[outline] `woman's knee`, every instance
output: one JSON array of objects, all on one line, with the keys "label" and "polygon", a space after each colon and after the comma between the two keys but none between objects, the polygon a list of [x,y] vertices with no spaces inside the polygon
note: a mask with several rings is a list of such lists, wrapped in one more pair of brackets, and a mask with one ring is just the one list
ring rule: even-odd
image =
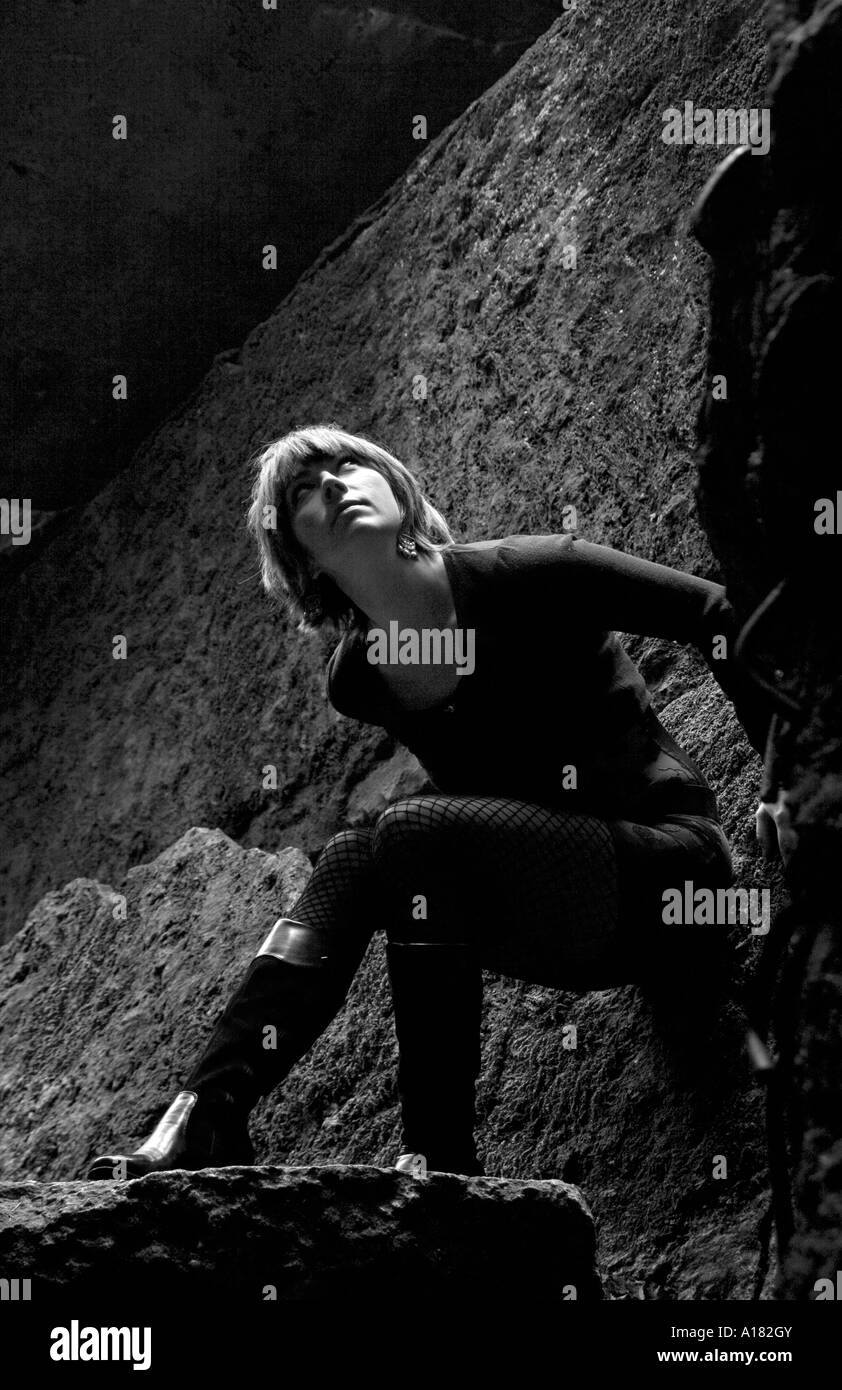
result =
[{"label": "woman's knee", "polygon": [[375,926],[379,910],[378,877],[371,853],[371,831],[367,829],[346,829],[335,834],[324,844],[308,881],[291,913],[292,918],[305,920],[312,926],[331,931],[337,931],[373,922]]},{"label": "woman's knee", "polygon": [[388,908],[387,936],[392,940],[408,939],[419,940],[451,940],[464,918],[469,885],[475,880],[466,870],[459,837],[447,815],[447,798],[428,796],[405,798],[390,805],[379,817],[373,829],[372,852],[383,899]]},{"label": "woman's knee", "polygon": [[382,868],[414,845],[426,842],[434,827],[429,812],[425,810],[423,797],[407,797],[392,803],[377,817],[371,832],[371,851],[373,860],[378,867]]},{"label": "woman's knee", "polygon": [[369,875],[372,869],[372,831],[368,828],[348,828],[337,832],[326,841],[317,859],[314,871],[342,871],[343,876],[350,874]]},{"label": "woman's knee", "polygon": [[477,797],[453,796],[431,792],[403,798],[392,803],[378,817],[373,827],[372,841],[375,853],[394,842],[404,843],[407,839],[426,842],[431,836],[441,843],[463,839],[469,832],[473,834],[486,824],[481,813],[485,803]]}]

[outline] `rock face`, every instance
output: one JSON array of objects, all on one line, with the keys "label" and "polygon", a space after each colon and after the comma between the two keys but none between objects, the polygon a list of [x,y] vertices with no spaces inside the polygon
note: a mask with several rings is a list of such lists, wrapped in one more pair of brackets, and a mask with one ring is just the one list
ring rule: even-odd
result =
[{"label": "rock face", "polygon": [[189,1307],[200,1296],[227,1293],[245,1301],[384,1298],[501,1296],[592,1301],[602,1296],[594,1261],[594,1227],[578,1189],[562,1182],[516,1182],[432,1174],[420,1179],[388,1169],[326,1166],[315,1168],[235,1168],[151,1175],[133,1184],[0,1184],[0,1268],[31,1271],[32,1299],[63,1293],[77,1299],[112,1288],[162,1299],[188,1297]]},{"label": "rock face", "polygon": [[[425,114],[431,139],[478,96],[562,10],[561,0],[530,0],[513,8],[429,1],[376,8],[356,0],[327,5],[311,0],[208,0],[176,9],[164,0],[114,6],[107,0],[59,0],[46,11],[22,7],[7,22],[3,46],[19,60],[20,81],[4,83],[3,128],[7,138],[2,197],[8,225],[2,302],[0,429],[10,442],[0,462],[1,496],[29,497],[37,510],[67,507],[85,500],[128,462],[134,449],[196,385],[217,352],[236,343],[275,306],[316,254],[382,193],[423,147],[413,137],[413,116]],[[127,399],[113,400],[113,377],[120,372],[128,378]],[[114,140],[112,121],[120,113],[127,118],[126,140]],[[266,245],[277,247],[276,267],[263,268]],[[29,558],[16,549],[9,560]]]},{"label": "rock face", "polygon": [[[182,1187],[135,1185],[137,1207],[97,1185],[69,1189],[68,1206],[57,1203],[55,1183],[79,1180],[94,1154],[140,1144],[178,1089],[219,1012],[276,916],[288,911],[310,872],[300,852],[244,850],[219,831],[193,829],[151,863],[131,870],[123,894],[89,880],[76,880],[40,902],[19,934],[0,951],[0,1054],[4,1059],[0,1097],[0,1204],[25,1196],[24,1214],[2,1248],[8,1268],[61,1269],[60,1239],[35,1235],[55,1221],[69,1240],[83,1209],[102,1233],[119,1209],[143,1225],[149,1210],[162,1222]],[[751,1297],[757,1265],[756,1228],[764,1203],[759,1097],[741,1063],[741,1020],[734,990],[699,997],[699,983],[668,981],[672,1000],[644,997],[633,987],[580,996],[486,974],[482,1071],[478,1092],[479,1136],[487,1174],[504,1179],[581,1182],[594,1213],[606,1291],[611,1297]],[[400,1149],[395,1083],[396,1053],[381,939],[375,936],[346,1002],[332,1024],[284,1082],[253,1112],[252,1129],[259,1164],[393,1164]],[[294,1172],[284,1179],[267,1172],[233,1192],[237,1209],[254,1213],[264,1194],[297,1182]],[[196,1221],[232,1194],[221,1177],[196,1192]],[[743,977],[757,949],[744,937],[734,946],[734,977]],[[698,712],[700,729],[728,715],[714,703]],[[464,1201],[481,1203],[489,1189],[465,1181]],[[81,1260],[92,1279],[102,1270],[102,1253]],[[387,1176],[361,1176],[360,1203],[369,1181],[380,1194]],[[726,1158],[726,1180],[713,1179],[717,1156]],[[567,1024],[576,1027],[576,1048],[565,1047]],[[311,1172],[300,1180],[310,1192],[319,1179]],[[210,1277],[210,1255],[202,1255],[202,1277]]]},{"label": "rock face", "polygon": [[275,855],[242,850],[219,831],[192,830],[151,864],[132,870],[122,898],[107,886],[81,878],[43,900],[22,932],[3,948],[2,1033],[4,1038],[2,1176],[80,1178],[94,1152],[150,1129],[205,1034],[272,925],[301,891],[311,871],[306,858],[294,849]]},{"label": "rock face", "polygon": [[[713,105],[756,102],[762,90],[763,46],[755,3],[714,3],[690,26],[681,0],[654,8],[641,0],[611,0],[596,12],[567,14],[412,167],[367,221],[301,279],[276,314],[252,332],[240,353],[218,361],[192,400],[144,445],[127,471],[101,492],[21,574],[5,596],[0,701],[8,722],[0,810],[9,842],[0,893],[0,938],[6,939],[45,892],[83,874],[118,886],[128,868],[153,856],[193,825],[217,826],[247,846],[297,843],[312,854],[343,819],[350,790],[392,746],[332,714],[320,694],[325,650],[292,634],[260,592],[243,521],[249,453],[292,426],[332,419],[383,442],[414,468],[460,539],[560,530],[563,505],[575,504],[583,536],[685,568],[711,572],[710,554],[692,514],[693,420],[702,367],[704,254],[684,235],[692,202],[719,151],[663,144],[663,110],[692,90]],[[671,663],[663,653],[652,657],[658,680],[667,681]],[[127,637],[127,660],[113,660],[114,637]],[[688,665],[682,690],[699,682],[699,666]]]},{"label": "rock face", "polygon": [[727,402],[707,390],[703,406],[700,499],[708,532],[744,620],[756,615],[744,653],[759,680],[774,692],[779,714],[769,767],[786,796],[797,838],[788,871],[793,907],[783,924],[782,978],[771,1010],[776,1066],[772,1128],[778,1132],[777,1248],[782,1261],[779,1297],[814,1298],[822,1278],[834,1286],[842,1260],[842,1106],[838,1081],[842,1064],[842,935],[838,878],[842,823],[842,632],[836,615],[842,506],[838,469],[838,394],[836,357],[826,349],[838,333],[842,303],[842,207],[835,171],[842,100],[836,75],[842,62],[842,5],[822,1],[780,0],[769,8],[772,157],[767,161],[738,156],[700,209],[698,235],[713,257],[708,379],[723,372],[729,381]]}]

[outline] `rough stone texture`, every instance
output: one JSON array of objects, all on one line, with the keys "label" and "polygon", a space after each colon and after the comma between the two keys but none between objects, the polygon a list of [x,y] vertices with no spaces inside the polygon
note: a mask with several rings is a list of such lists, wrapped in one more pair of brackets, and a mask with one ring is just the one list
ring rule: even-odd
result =
[{"label": "rough stone texture", "polygon": [[[633,987],[581,996],[487,975],[483,1033],[483,1073],[478,1091],[479,1137],[489,1176],[581,1181],[596,1219],[607,1293],[613,1297],[751,1297],[757,1261],[756,1225],[764,1202],[759,1100],[741,1061],[741,1022],[734,985],[722,996],[668,980],[667,997],[645,997]],[[126,921],[115,920],[116,894],[104,885],[79,878],[40,902],[20,934],[0,950],[0,1149],[2,1181],[80,1179],[94,1154],[140,1143],[178,1088],[215,1018],[276,916],[288,910],[310,871],[297,850],[274,855],[240,848],[219,831],[193,829],[151,863],[131,870],[126,885]],[[393,1164],[400,1149],[395,1081],[396,1052],[381,939],[375,937],[341,1013],[288,1078],[253,1112],[252,1133],[261,1163]],[[758,948],[743,933],[735,943],[733,976],[739,982],[749,970]],[[714,703],[699,713],[699,728],[729,716]],[[728,1159],[727,1181],[711,1178],[717,1153]],[[562,1024],[577,1026],[577,1049],[563,1047]]]},{"label": "rough stone texture", "polygon": [[[842,315],[842,206],[838,176],[838,134],[842,109],[842,6],[838,0],[775,0],[768,11],[772,159],[740,159],[699,223],[700,237],[713,256],[708,374],[727,373],[728,402],[714,402],[709,391],[703,404],[700,500],[704,522],[738,608],[746,618],[782,579],[787,583],[756,629],[746,655],[779,696],[784,721],[777,732],[773,760],[781,788],[786,788],[798,839],[787,876],[792,896],[786,969],[773,1029],[780,1093],[785,1099],[794,1196],[794,1233],[780,1274],[779,1297],[813,1298],[818,1278],[834,1279],[842,1263],[842,1026],[842,935],[838,867],[842,845],[842,635],[835,607],[839,584],[838,367],[834,344]],[[836,505],[836,535],[817,533],[817,502],[824,497]],[[786,1213],[780,1225],[786,1243]]]},{"label": "rough stone texture", "polygon": [[418,794],[431,788],[433,784],[414,756],[405,748],[399,747],[397,752],[385,762],[378,765],[355,786],[349,798],[346,813],[346,821],[349,826],[371,823],[391,803],[403,797]]},{"label": "rough stone texture", "polygon": [[[257,0],[209,0],[176,6],[164,0],[113,5],[112,0],[55,0],[48,6],[9,6],[3,47],[17,65],[0,92],[6,149],[2,178],[6,224],[2,308],[0,427],[11,444],[0,460],[0,495],[32,498],[34,508],[63,508],[88,498],[128,461],[134,448],[192,390],[218,351],[237,343],[271,309],[315,256],[413,160],[421,148],[412,133],[412,117],[423,112],[433,138],[513,62],[562,9],[561,0],[529,0],[511,7],[423,0],[374,8],[363,1],[278,0],[271,13]],[[112,400],[112,377],[120,371],[129,377],[128,400]],[[277,270],[262,269],[262,248],[270,242],[278,248]],[[112,117],[127,116],[128,140],[112,140]],[[27,552],[15,548],[7,556],[20,564]]]},{"label": "rough stone texture", "polygon": [[132,1184],[0,1183],[0,1268],[30,1271],[33,1299],[62,1291],[78,1299],[107,1287],[164,1297],[196,1298],[226,1291],[244,1300],[313,1298],[386,1299],[425,1296],[571,1298],[570,1285],[580,1301],[599,1299],[602,1293],[595,1268],[593,1223],[578,1189],[562,1182],[511,1182],[431,1173],[426,1179],[367,1167],[234,1168],[152,1175]]},{"label": "rough stone texture", "polygon": [[[220,832],[192,829],[151,864],[132,869],[126,884],[124,909],[111,887],[81,878],[43,899],[21,933],[3,948],[0,1032],[3,1038],[2,1121],[1,1176],[78,1178],[95,1152],[125,1138],[146,1135],[204,1039],[208,1029],[272,925],[301,891],[312,869],[303,855],[293,848],[276,855],[243,850]],[[113,1133],[117,1116],[121,1133]]]},{"label": "rough stone texture", "polygon": [[[414,468],[461,538],[560,530],[564,504],[575,503],[583,535],[678,566],[710,574],[711,558],[692,513],[693,417],[703,369],[703,253],[684,235],[693,199],[717,157],[716,148],[664,146],[662,111],[689,92],[713,105],[749,103],[762,91],[762,42],[755,1],[651,5],[642,0],[613,0],[563,17],[417,161],[352,237],[319,260],[239,353],[217,362],[193,399],[143,446],[126,472],[100,493],[26,569],[5,595],[0,700],[7,719],[1,813],[9,837],[0,896],[0,939],[8,938],[42,894],[80,874],[113,884],[195,824],[218,826],[246,845],[300,844],[311,855],[342,822],[350,790],[393,746],[333,714],[320,696],[324,650],[300,639],[270,610],[254,579],[255,561],[241,521],[248,487],[244,460],[260,443],[293,426],[329,418],[382,441]],[[128,660],[112,660],[113,635],[127,635]],[[427,377],[427,400],[413,399],[413,376]],[[652,659],[660,682],[671,664],[664,651]],[[561,263],[566,245],[578,248],[575,272]],[[266,764],[278,768],[278,790],[264,787]]]}]

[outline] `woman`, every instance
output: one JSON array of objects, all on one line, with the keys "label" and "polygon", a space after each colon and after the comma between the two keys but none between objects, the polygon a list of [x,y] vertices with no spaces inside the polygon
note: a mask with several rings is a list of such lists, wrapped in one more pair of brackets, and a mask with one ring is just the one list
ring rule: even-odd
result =
[{"label": "woman", "polygon": [[290,916],[275,923],[192,1073],[148,1141],[132,1154],[98,1157],[90,1178],[136,1177],[150,1171],[254,1162],[247,1122],[251,1107],[286,1075],[340,1009],[374,930],[384,929],[400,1057],[398,1077],[406,1168],[422,1153],[429,1168],[476,1175],[474,1084],[480,1070],[481,968],[552,986],[589,990],[642,979],[673,959],[704,956],[721,930],[663,922],[664,890],[725,886],[732,880],[729,850],[708,782],[653,714],[643,679],[614,635],[615,628],[696,644],[762,752],[769,715],[731,662],[734,621],[721,586],[563,534],[455,544],[446,524],[399,461],[372,443],[330,426],[289,433],[260,454],[248,522],[260,548],[264,586],[312,631],[327,622],[344,633],[327,666],[327,694],[337,711],[385,728],[417,755],[438,791],[391,804],[371,828],[341,831],[328,842]]}]

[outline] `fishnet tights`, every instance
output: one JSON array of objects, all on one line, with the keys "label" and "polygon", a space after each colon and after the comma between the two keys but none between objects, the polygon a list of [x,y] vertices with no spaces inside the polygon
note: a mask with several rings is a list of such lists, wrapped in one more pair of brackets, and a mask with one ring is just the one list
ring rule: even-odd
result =
[{"label": "fishnet tights", "polygon": [[[688,872],[700,882],[730,873],[727,844],[716,822],[699,817],[672,817],[655,827],[613,822],[500,798],[423,795],[390,805],[371,829],[345,830],[329,839],[289,916],[325,932],[324,969],[306,971],[270,956],[256,956],[187,1083],[187,1089],[224,1095],[246,1109],[283,1077],[340,1008],[373,931],[384,928],[400,1054],[399,1085],[407,1151],[427,1153],[432,1166],[460,1172],[479,1172],[473,1146],[473,1084],[478,1070],[482,989],[481,968],[560,988],[594,989],[633,979],[633,958],[657,909],[660,885],[677,885]],[[278,1047],[267,1053],[261,1041],[267,1022],[276,1026]]]},{"label": "fishnet tights", "polygon": [[[621,938],[621,905],[615,845],[617,827],[595,817],[566,813],[510,799],[430,794],[399,800],[382,813],[372,828],[341,831],[325,845],[307,886],[288,914],[295,919],[327,930],[338,942],[345,933],[370,935],[381,927],[392,941],[473,942],[484,968],[540,983],[573,986],[581,979],[623,979],[626,971]],[[641,826],[640,840],[627,835],[623,853],[654,861],[667,845],[675,849],[675,833]]]},{"label": "fishnet tights", "polygon": [[387,932],[392,940],[445,941],[460,939],[474,944],[481,964],[487,969],[541,983],[566,981],[609,956],[620,925],[614,845],[607,823],[595,818],[556,811],[508,798],[428,796],[413,797],[387,808],[374,827],[372,845],[388,916]]},{"label": "fishnet tights", "polygon": [[327,841],[320,854],[307,885],[288,913],[290,918],[324,930],[338,943],[344,935],[370,935],[386,922],[381,918],[382,904],[372,852],[372,829],[344,829]]}]

